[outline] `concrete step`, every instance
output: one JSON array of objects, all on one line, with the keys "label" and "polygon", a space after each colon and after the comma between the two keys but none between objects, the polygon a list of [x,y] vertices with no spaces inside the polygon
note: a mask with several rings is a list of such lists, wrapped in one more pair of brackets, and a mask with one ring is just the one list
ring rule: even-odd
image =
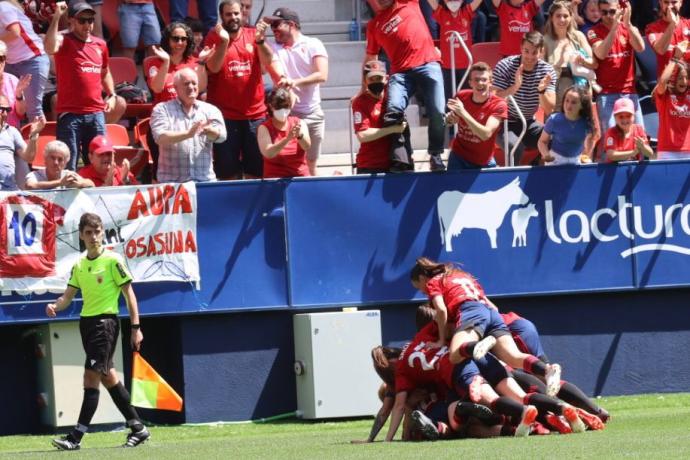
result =
[{"label": "concrete step", "polygon": [[324,43],[326,47],[329,57],[329,76],[328,80],[323,86],[327,87],[340,86],[359,86],[361,83],[361,68],[365,53],[365,42],[328,42]]},{"label": "concrete step", "polygon": [[[323,155],[319,158],[318,165],[318,176],[324,176],[343,175],[348,176],[352,175],[351,158],[350,153],[333,153],[335,154]],[[414,150],[413,157],[415,164],[415,172],[421,172],[429,171],[429,158],[426,149]],[[447,151],[442,154],[442,157],[447,164],[447,157],[448,153]]]},{"label": "concrete step", "polygon": [[348,100],[355,96],[359,92],[361,88],[360,84],[355,85],[339,86],[321,86],[321,96],[323,100],[336,99],[334,100],[343,99]]},{"label": "concrete step", "polygon": [[[343,21],[348,21],[352,19],[353,15],[353,2],[350,0],[291,0],[287,2],[284,0],[267,0],[263,16],[270,16],[277,8],[286,6],[295,11],[298,15],[302,24],[310,22]],[[253,11],[255,18],[261,8],[261,2],[254,2]]]}]

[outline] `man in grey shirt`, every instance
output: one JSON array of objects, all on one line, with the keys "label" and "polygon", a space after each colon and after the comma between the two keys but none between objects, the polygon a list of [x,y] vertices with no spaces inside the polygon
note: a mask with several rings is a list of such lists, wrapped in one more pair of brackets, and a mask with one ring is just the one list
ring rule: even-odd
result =
[{"label": "man in grey shirt", "polygon": [[227,136],[224,120],[219,109],[212,105],[198,100],[198,79],[195,71],[185,67],[174,74],[174,85],[177,92],[177,99],[157,104],[151,116],[151,131],[160,151],[157,177],[159,182],[212,181],[216,180],[213,164],[212,143],[222,143]]},{"label": "man in grey shirt", "polygon": [[36,149],[36,145],[40,132],[45,125],[45,119],[37,117],[31,125],[31,128],[28,145],[24,141],[19,131],[14,127],[8,124],[7,119],[12,108],[9,103],[9,100],[4,96],[0,94],[0,190],[5,191],[17,190],[15,154],[29,164],[34,160]]}]

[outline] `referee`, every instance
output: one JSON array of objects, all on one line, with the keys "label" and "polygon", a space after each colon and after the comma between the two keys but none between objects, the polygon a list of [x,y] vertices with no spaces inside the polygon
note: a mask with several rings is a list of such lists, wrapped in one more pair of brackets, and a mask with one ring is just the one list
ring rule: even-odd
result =
[{"label": "referee", "polygon": [[137,303],[131,283],[132,277],[125,267],[120,256],[102,247],[104,232],[102,221],[97,214],[86,213],[81,216],[79,224],[79,236],[87,249],[74,266],[65,292],[55,303],[47,304],[46,313],[51,318],[68,307],[78,290],[82,290],[83,304],[80,321],[80,332],[86,356],[84,378],[84,394],[81,409],[76,427],[64,437],[52,440],[52,444],[60,450],[78,450],[95,412],[99,401],[99,385],[103,383],[131,430],[123,447],[135,447],[148,439],[151,435],[130,403],[130,395],[118,378],[112,360],[119,334],[118,301],[121,291],[126,299],[131,321],[131,345],[134,350],[139,350],[143,337],[140,327]]}]

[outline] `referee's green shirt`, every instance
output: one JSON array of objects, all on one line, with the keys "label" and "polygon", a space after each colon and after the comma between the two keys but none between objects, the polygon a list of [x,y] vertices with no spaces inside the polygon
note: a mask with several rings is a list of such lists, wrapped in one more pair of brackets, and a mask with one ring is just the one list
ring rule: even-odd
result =
[{"label": "referee's green shirt", "polygon": [[101,254],[94,259],[90,259],[84,254],[74,266],[68,285],[81,290],[83,301],[81,316],[87,317],[105,314],[119,314],[118,301],[121,291],[121,286],[132,281],[132,277],[119,254],[104,249]]}]

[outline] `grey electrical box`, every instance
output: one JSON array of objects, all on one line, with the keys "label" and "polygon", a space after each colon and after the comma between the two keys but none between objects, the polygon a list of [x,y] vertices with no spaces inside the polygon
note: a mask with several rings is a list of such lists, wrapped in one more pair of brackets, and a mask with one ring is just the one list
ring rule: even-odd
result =
[{"label": "grey electrical box", "polygon": [[373,367],[371,357],[371,348],[381,344],[381,331],[380,312],[376,310],[323,313],[298,314],[293,317],[295,350],[295,367],[298,411],[304,419],[348,417],[374,415],[380,406],[377,392],[381,382]]},{"label": "grey electrical box", "polygon": [[[40,397],[45,405],[41,412],[41,420],[43,424],[55,427],[75,426],[77,422],[83,397],[83,380],[85,356],[81,340],[78,321],[53,322],[40,326],[39,343],[40,358],[38,362],[38,381]],[[92,421],[93,424],[100,424],[124,422],[123,418],[105,388],[101,386],[98,408]],[[124,377],[122,373],[122,348],[119,343],[112,359],[121,381]]]}]

